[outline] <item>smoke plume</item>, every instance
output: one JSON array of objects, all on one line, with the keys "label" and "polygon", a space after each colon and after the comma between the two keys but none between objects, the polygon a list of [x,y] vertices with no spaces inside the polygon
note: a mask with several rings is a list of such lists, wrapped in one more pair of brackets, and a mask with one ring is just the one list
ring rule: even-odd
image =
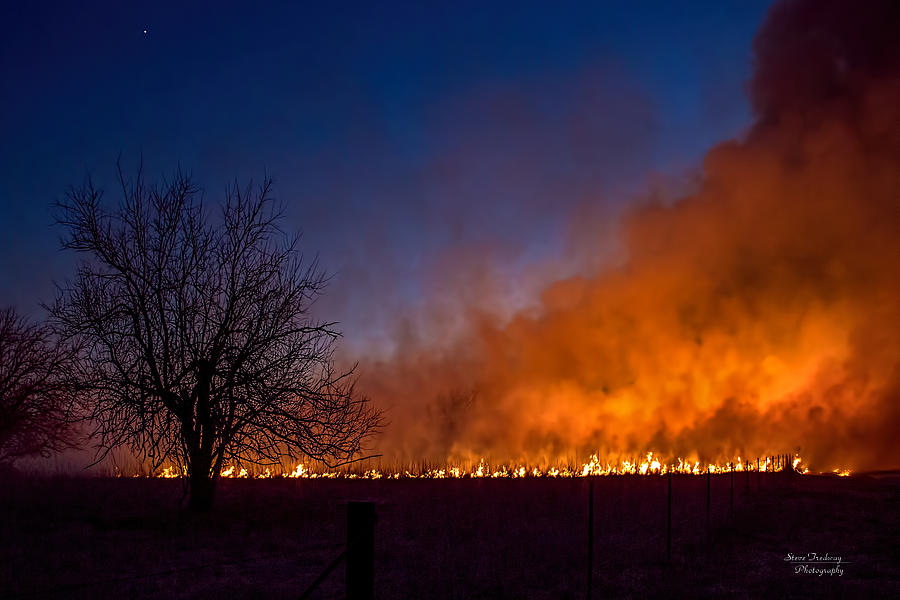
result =
[{"label": "smoke plume", "polygon": [[[440,323],[405,327],[390,358],[362,363],[363,387],[387,410],[391,424],[378,444],[385,455],[398,459],[466,460],[481,456],[548,463],[597,450],[611,458],[654,450],[669,456],[704,459],[799,451],[814,468],[882,468],[900,465],[897,426],[900,421],[900,35],[900,4],[892,0],[864,2],[808,0],[781,2],[770,11],[754,42],[755,71],[748,90],[757,120],[742,140],[726,142],[708,151],[694,191],[675,200],[647,201],[628,211],[619,221],[620,258],[578,276],[554,280],[529,307],[507,316],[486,310],[473,297],[454,320],[456,335],[439,338]],[[572,214],[572,245],[602,248],[608,241],[608,231],[593,232],[578,221],[581,211]],[[455,251],[435,278],[477,270],[478,252]]]}]

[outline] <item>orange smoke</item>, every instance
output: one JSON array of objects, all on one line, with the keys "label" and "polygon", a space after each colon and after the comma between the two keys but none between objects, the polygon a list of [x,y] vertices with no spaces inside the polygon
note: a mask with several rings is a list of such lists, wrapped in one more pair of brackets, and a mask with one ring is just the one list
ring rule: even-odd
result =
[{"label": "orange smoke", "polygon": [[586,275],[555,281],[544,289],[537,306],[502,320],[485,315],[474,301],[465,314],[466,331],[449,343],[401,343],[391,360],[363,365],[363,385],[388,412],[391,424],[379,444],[383,453],[401,459],[461,460],[484,456],[549,462],[599,451],[610,456],[636,456],[649,449],[694,461],[798,451],[817,470],[900,466],[900,263],[900,38],[896,34],[900,5],[892,1],[859,3],[811,1],[784,2],[773,7],[755,42],[756,69],[749,91],[758,120],[744,140],[725,143],[709,151],[695,192],[672,203],[647,203],[629,212],[621,221],[622,261]]}]

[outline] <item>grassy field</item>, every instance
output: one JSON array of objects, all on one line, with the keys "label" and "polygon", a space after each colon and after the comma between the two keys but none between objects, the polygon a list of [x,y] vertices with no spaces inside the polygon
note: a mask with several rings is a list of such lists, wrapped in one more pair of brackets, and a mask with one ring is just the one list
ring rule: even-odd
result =
[{"label": "grassy field", "polygon": [[[296,598],[343,547],[347,500],[370,500],[376,502],[376,598],[584,598],[586,593],[588,480],[582,479],[465,480],[225,480],[221,482],[214,514],[193,516],[178,508],[182,490],[179,480],[139,479],[33,478],[6,476],[0,483],[0,598]],[[594,597],[900,597],[897,548],[900,541],[900,476],[763,476],[736,474],[734,482],[734,517],[730,509],[730,475],[713,476],[711,527],[706,529],[706,479],[701,476],[672,477],[672,561],[665,561],[667,481],[664,477],[603,477],[594,479],[595,514],[593,580]],[[812,552],[842,557],[842,575],[796,573],[784,557]],[[322,585],[313,598],[343,597],[343,564]]]}]

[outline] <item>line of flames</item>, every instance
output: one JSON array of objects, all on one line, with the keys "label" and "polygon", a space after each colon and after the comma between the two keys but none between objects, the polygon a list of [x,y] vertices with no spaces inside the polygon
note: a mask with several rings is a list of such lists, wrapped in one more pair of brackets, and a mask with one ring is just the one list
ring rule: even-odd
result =
[{"label": "line of flames", "polygon": [[[490,468],[483,458],[474,468],[455,466],[427,469],[417,472],[408,470],[388,472],[376,468],[360,472],[311,470],[307,465],[298,464],[293,471],[276,473],[267,468],[263,471],[250,473],[246,468],[230,465],[221,470],[219,477],[245,479],[292,478],[313,479],[447,479],[480,478],[563,478],[616,475],[663,475],[670,473],[697,475],[736,472],[780,472],[786,467],[769,457],[757,467],[752,461],[744,462],[739,456],[735,462],[700,465],[699,461],[686,461],[680,458],[674,463],[662,462],[650,451],[645,459],[632,461],[624,460],[619,465],[601,461],[595,453],[579,470],[568,467],[552,467],[544,468],[519,465]],[[175,478],[187,476],[187,469],[168,466],[150,477]],[[804,474],[809,472],[799,456],[794,456],[790,468],[797,473]],[[850,470],[836,469],[832,472],[839,476],[850,476]]]}]

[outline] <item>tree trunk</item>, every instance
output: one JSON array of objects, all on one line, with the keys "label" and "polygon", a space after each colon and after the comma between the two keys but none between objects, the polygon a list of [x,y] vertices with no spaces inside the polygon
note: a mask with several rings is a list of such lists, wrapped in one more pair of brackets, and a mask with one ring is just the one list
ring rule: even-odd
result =
[{"label": "tree trunk", "polygon": [[199,437],[199,445],[195,447],[191,462],[191,473],[189,509],[196,512],[207,512],[212,509],[217,473],[212,473],[212,465],[213,459],[212,452],[215,436],[215,429],[211,419],[209,403],[213,371],[211,363],[207,360],[196,360],[197,380],[194,391],[197,403],[197,416],[194,434]]},{"label": "tree trunk", "polygon": [[204,473],[194,472],[190,478],[189,510],[193,512],[208,512],[212,510],[215,488],[215,480],[209,476],[208,470]]},{"label": "tree trunk", "polygon": [[216,480],[212,475],[211,470],[212,456],[201,450],[194,454],[191,461],[190,480],[189,510],[196,512],[209,512],[212,508],[213,504]]}]

